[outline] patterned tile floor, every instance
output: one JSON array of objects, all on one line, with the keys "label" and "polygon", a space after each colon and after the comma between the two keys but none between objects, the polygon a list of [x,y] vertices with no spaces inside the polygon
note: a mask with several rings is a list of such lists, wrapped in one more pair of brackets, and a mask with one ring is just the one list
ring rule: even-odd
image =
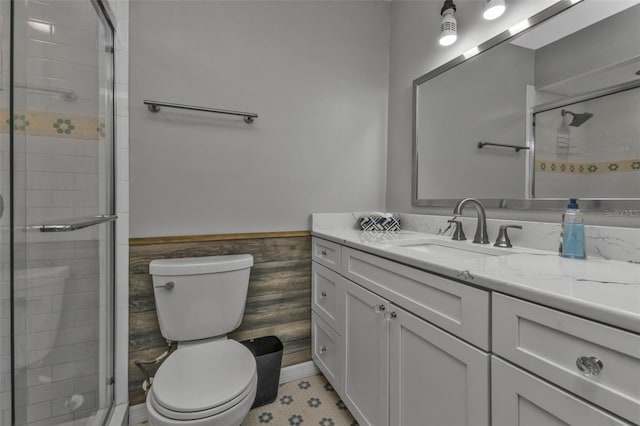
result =
[{"label": "patterned tile floor", "polygon": [[289,426],[358,426],[356,422],[333,388],[322,374],[284,384],[279,387],[277,398],[273,403],[258,407],[250,411],[242,426],[258,426],[262,425]]},{"label": "patterned tile floor", "polygon": [[[241,426],[258,426],[262,425],[277,426],[359,426],[342,401],[323,375],[318,375],[280,385],[277,398],[274,402],[251,410]],[[134,425],[137,426],[149,426],[148,421]]]}]

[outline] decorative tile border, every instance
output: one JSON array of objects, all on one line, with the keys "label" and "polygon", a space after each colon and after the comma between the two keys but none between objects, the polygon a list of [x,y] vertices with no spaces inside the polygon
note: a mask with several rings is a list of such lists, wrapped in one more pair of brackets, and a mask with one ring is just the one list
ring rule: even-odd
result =
[{"label": "decorative tile border", "polygon": [[105,135],[105,127],[104,123],[100,121],[98,117],[93,116],[51,113],[35,111],[21,112],[15,113],[12,121],[10,118],[9,109],[0,109],[0,133],[8,133],[12,124],[15,131],[32,136],[46,136],[60,138],[91,140],[97,140],[102,139]]},{"label": "decorative tile border", "polygon": [[561,173],[568,174],[597,174],[617,172],[640,172],[640,159],[632,159],[628,160],[601,162],[585,162],[583,163],[558,160],[535,160],[535,170],[538,172]]}]

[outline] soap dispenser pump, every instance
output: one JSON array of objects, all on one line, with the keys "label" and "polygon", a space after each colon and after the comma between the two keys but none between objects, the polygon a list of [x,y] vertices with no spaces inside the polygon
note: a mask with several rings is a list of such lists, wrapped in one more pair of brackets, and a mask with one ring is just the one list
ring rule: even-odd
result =
[{"label": "soap dispenser pump", "polygon": [[563,217],[563,232],[562,249],[561,256],[569,258],[582,259],[586,258],[585,241],[585,236],[584,219],[577,203],[577,199],[570,199],[570,201]]}]

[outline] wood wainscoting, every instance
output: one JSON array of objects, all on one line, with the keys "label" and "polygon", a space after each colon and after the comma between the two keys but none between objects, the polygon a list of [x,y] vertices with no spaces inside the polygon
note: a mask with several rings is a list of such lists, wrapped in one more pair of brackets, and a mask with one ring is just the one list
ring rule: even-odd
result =
[{"label": "wood wainscoting", "polygon": [[[310,360],[311,331],[310,327],[311,307],[311,237],[308,231],[244,234],[202,235],[178,237],[138,238],[130,239],[130,283],[129,298],[130,312],[129,341],[129,401],[131,405],[142,403],[145,397],[142,388],[144,377],[133,361],[137,359],[153,359],[166,350],[166,343],[159,330],[155,307],[151,277],[148,269],[150,261],[154,259],[222,255],[248,253],[254,256],[254,265],[251,271],[247,302],[242,324],[229,337],[240,340],[276,334],[284,343],[283,367]],[[153,375],[156,369],[150,366],[149,370]]]}]

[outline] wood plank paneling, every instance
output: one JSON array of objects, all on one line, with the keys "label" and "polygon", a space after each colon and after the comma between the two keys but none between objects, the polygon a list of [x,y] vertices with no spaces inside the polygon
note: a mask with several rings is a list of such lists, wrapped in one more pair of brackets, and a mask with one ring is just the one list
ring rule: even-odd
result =
[{"label": "wood plank paneling", "polygon": [[249,233],[219,234],[199,235],[172,236],[139,238],[133,238],[129,240],[130,246],[149,245],[167,243],[202,242],[209,241],[240,240],[266,238],[303,237],[310,236],[310,231],[281,231],[279,232]]},{"label": "wood plank paneling", "polygon": [[[310,349],[311,335],[310,321],[311,303],[311,239],[307,231],[294,233],[275,233],[251,234],[234,234],[234,239],[227,235],[220,238],[213,236],[165,237],[147,239],[134,239],[130,249],[130,293],[129,388],[130,404],[143,403],[145,398],[141,387],[144,376],[133,363],[137,359],[153,359],[166,350],[166,343],[159,330],[153,295],[152,279],[148,272],[149,262],[154,259],[189,257],[247,253],[254,256],[254,264],[251,273],[246,307],[242,325],[228,336],[238,341],[270,335],[277,335],[284,343],[283,366],[309,361],[311,357]],[[150,366],[149,371],[153,374],[158,366]]]}]

